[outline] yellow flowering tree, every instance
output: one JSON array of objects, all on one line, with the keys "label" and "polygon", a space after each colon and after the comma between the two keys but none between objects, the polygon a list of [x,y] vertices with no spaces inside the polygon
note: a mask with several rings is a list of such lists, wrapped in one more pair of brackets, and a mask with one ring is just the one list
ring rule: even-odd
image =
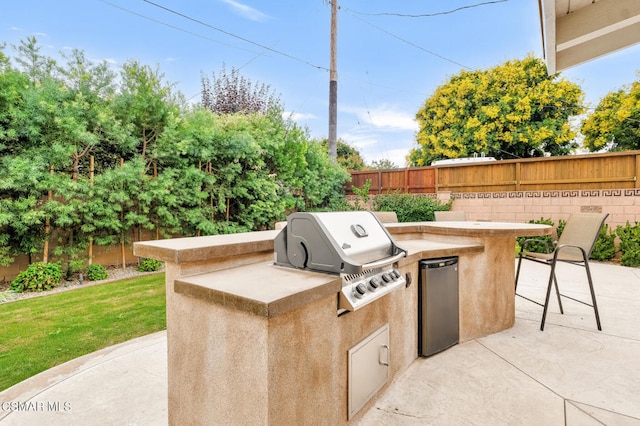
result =
[{"label": "yellow flowering tree", "polygon": [[584,146],[593,152],[601,150],[614,151],[635,150],[640,149],[640,82],[636,81],[620,90],[608,93],[599,103],[594,112],[589,115],[582,123],[581,131],[584,136]]},{"label": "yellow flowering tree", "polygon": [[582,113],[583,92],[579,86],[556,75],[548,76],[546,66],[542,60],[530,56],[522,60],[512,60],[487,70],[471,71],[462,71],[436,90],[416,115],[420,128],[416,136],[416,146],[409,152],[408,163],[414,166],[429,165],[433,160],[465,157],[483,153],[497,158],[536,157],[549,153],[553,155],[567,155],[578,145],[573,141],[576,135],[569,124],[569,117]]}]

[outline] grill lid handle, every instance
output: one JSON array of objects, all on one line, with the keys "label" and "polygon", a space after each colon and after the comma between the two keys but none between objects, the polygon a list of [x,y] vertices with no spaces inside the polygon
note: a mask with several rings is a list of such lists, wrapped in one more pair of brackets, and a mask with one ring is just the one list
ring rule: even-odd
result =
[{"label": "grill lid handle", "polygon": [[406,257],[406,253],[405,251],[401,251],[401,252],[397,254],[392,257],[386,258],[376,261],[361,265],[363,269],[371,269],[388,265],[397,261],[404,257]]}]

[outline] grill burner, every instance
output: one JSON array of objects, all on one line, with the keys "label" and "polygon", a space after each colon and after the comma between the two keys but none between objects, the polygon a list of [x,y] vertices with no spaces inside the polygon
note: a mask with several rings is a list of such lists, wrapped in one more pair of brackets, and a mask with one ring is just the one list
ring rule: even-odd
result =
[{"label": "grill burner", "polygon": [[389,234],[373,213],[364,211],[355,212],[295,213],[288,216],[286,225],[274,241],[275,249],[275,264],[280,265],[341,275],[342,287],[338,300],[338,311],[354,311],[405,284],[406,280],[395,267],[395,263],[406,255],[406,251],[397,246]]}]

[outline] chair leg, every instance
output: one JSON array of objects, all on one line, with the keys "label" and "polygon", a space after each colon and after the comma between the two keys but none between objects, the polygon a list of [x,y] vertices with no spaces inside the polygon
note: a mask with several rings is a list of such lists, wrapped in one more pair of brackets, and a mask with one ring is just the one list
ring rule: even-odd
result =
[{"label": "chair leg", "polygon": [[522,249],[519,255],[519,257],[515,280],[515,290],[517,290],[518,281],[521,268],[522,260]]},{"label": "chair leg", "polygon": [[[549,278],[545,300],[543,309],[543,313],[540,328],[541,331],[543,331],[547,313],[552,286],[554,283],[556,262],[551,263],[551,270]],[[557,283],[556,288],[557,290]]]},{"label": "chair leg", "polygon": [[586,259],[585,261],[585,267],[589,284],[592,301],[598,330],[600,331],[602,330],[601,325],[599,314],[597,306],[596,298],[593,286],[592,278],[591,275],[588,261]]},{"label": "chair leg", "polygon": [[554,285],[559,306],[560,312],[562,314],[564,314],[563,307],[561,299],[561,294],[560,294],[558,285],[557,281],[557,277],[555,273],[555,271],[553,275],[554,281]]}]

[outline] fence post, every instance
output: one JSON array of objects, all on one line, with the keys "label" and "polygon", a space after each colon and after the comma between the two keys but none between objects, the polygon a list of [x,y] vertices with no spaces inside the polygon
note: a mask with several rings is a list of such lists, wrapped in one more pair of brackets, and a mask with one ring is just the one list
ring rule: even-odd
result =
[{"label": "fence post", "polygon": [[404,171],[404,193],[409,193],[409,168],[405,168]]}]

